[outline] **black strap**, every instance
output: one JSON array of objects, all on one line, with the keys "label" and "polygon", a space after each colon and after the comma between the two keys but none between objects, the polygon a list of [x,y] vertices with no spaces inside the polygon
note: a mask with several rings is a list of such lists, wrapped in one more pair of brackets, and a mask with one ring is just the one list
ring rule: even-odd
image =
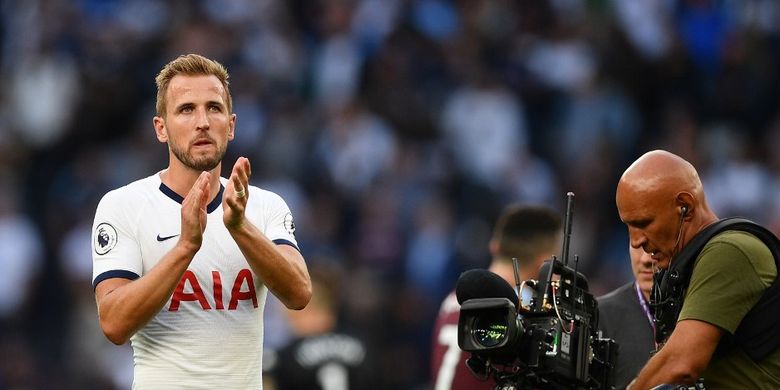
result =
[{"label": "black strap", "polygon": [[[706,244],[716,235],[726,230],[745,231],[760,239],[771,250],[779,275],[780,273],[780,240],[769,230],[749,220],[742,218],[727,218],[715,222],[697,234],[672,261],[668,270],[663,271],[656,276],[651,297],[651,304],[654,309],[657,329],[656,340],[663,343],[674,328],[681,309],[685,291],[689,284],[696,258]],[[734,345],[738,345],[755,361],[761,360],[780,346],[780,278],[776,277],[774,281],[751,310],[745,316],[736,330],[732,340]]]}]

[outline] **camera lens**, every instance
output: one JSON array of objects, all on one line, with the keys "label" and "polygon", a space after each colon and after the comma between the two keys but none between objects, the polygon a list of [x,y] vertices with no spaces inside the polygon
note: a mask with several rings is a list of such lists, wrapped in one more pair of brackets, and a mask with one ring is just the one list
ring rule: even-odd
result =
[{"label": "camera lens", "polygon": [[489,348],[497,346],[507,337],[508,325],[504,314],[499,312],[493,312],[475,319],[472,333],[475,340],[481,346]]}]

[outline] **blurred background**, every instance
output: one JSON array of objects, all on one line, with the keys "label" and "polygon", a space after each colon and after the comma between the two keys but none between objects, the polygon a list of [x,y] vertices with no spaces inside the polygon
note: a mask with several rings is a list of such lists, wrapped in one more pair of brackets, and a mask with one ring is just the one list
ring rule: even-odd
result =
[{"label": "blurred background", "polygon": [[[339,315],[340,329],[364,338],[378,361],[380,389],[426,389],[429,385],[430,333],[441,299],[452,289],[460,271],[488,265],[487,241],[496,215],[508,202],[543,203],[564,211],[566,191],[577,194],[571,247],[596,296],[630,280],[626,233],[614,206],[614,186],[626,166],[643,152],[660,147],[679,154],[698,167],[710,204],[719,216],[745,215],[780,232],[780,2],[769,0],[133,0],[0,0],[0,389],[126,389],[133,378],[131,348],[111,345],[99,330],[91,282],[90,231],[96,205],[105,192],[156,172],[167,165],[166,146],[157,142],[152,127],[156,72],[179,54],[196,52],[221,61],[230,69],[237,122],[236,140],[228,148],[227,170],[239,155],[251,158],[254,184],[282,194],[295,214],[298,242],[310,266],[336,268],[343,274]],[[266,349],[273,350],[287,343],[291,333],[277,301],[269,299],[266,317]]]}]

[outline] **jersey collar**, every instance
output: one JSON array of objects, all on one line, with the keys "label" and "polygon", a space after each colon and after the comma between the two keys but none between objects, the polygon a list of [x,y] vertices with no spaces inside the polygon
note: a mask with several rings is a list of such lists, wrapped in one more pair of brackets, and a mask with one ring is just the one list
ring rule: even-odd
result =
[{"label": "jersey collar", "polygon": [[[180,195],[161,182],[159,188],[161,192],[173,200],[180,204],[183,202],[184,198]],[[224,190],[224,187],[221,183],[219,191],[215,197],[207,206],[207,212],[210,213],[215,210],[221,203]]]}]

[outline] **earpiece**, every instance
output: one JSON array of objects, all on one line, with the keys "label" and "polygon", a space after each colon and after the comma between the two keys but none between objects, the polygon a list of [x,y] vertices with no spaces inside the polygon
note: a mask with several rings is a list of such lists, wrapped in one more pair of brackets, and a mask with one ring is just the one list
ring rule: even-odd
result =
[{"label": "earpiece", "polygon": [[681,217],[684,217],[688,212],[688,207],[686,206],[682,206],[681,209]]}]

